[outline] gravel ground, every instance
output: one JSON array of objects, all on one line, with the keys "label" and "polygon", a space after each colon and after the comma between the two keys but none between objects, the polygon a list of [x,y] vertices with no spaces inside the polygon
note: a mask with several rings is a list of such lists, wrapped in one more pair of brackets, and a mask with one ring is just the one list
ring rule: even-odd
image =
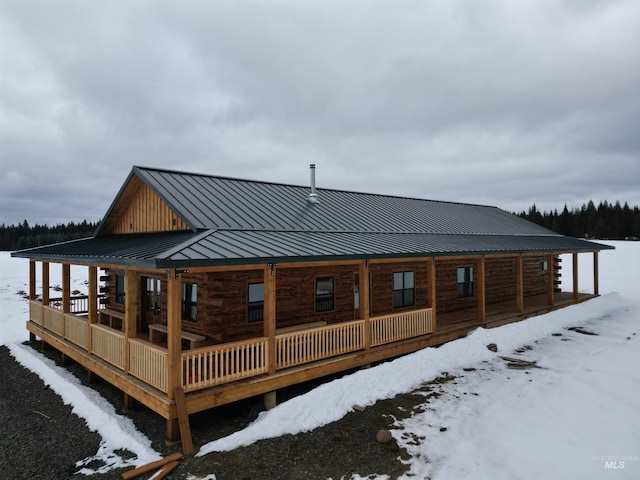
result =
[{"label": "gravel ground", "polygon": [[[385,444],[376,442],[376,434],[381,429],[389,429],[395,418],[403,418],[411,414],[416,405],[425,401],[425,395],[407,394],[368,407],[362,412],[354,411],[338,421],[310,432],[269,439],[230,452],[212,453],[201,458],[187,457],[166,479],[185,479],[190,475],[203,476],[215,472],[216,480],[307,479],[349,479],[354,472],[362,476],[386,474],[395,479],[407,470],[401,459],[407,455],[393,440]],[[16,363],[6,347],[0,347],[0,363],[4,378],[0,386],[0,479],[56,479],[80,478],[111,479],[120,478],[124,470],[115,470],[105,474],[88,477],[74,474],[77,470],[74,463],[96,454],[101,436],[88,430],[83,420],[71,412],[71,407],[66,404],[36,376]],[[243,427],[259,409],[259,403],[255,398],[189,416],[195,449],[214,439],[227,435]],[[167,446],[164,440],[166,421],[141,405],[125,413],[153,443],[153,448],[165,455],[179,451],[179,445]],[[123,394],[109,384],[101,381],[90,385],[123,413]],[[278,392],[278,401],[312,388],[315,384],[307,384],[297,388]],[[65,367],[86,384],[87,376],[83,368],[73,363]],[[60,354],[51,348],[43,353],[60,364]],[[151,473],[138,478],[150,478]],[[39,341],[31,347],[39,348]]]}]

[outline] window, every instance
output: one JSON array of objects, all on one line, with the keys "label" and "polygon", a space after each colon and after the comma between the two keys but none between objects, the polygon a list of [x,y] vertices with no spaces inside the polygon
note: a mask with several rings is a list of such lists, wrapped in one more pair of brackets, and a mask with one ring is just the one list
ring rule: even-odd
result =
[{"label": "window", "polygon": [[188,283],[182,282],[182,312],[181,319],[196,322],[197,320],[197,284],[193,283]]},{"label": "window", "polygon": [[264,283],[250,283],[248,286],[248,322],[259,322],[264,320]]},{"label": "window", "polygon": [[120,304],[125,304],[125,276],[117,274],[116,277],[115,303]]},{"label": "window", "polygon": [[458,298],[471,297],[473,296],[473,267],[463,267],[457,269],[457,288]]},{"label": "window", "polygon": [[316,279],[316,312],[320,312],[329,311],[334,309],[334,277],[321,277]]},{"label": "window", "polygon": [[541,261],[540,263],[540,267],[541,271],[547,271],[548,269],[548,262],[546,261]]},{"label": "window", "polygon": [[406,272],[393,272],[393,307],[396,308],[415,305],[414,296],[414,271],[408,271]]},{"label": "window", "polygon": [[356,310],[360,308],[360,302],[359,293],[360,295],[359,288],[359,276],[357,273],[354,277],[354,309],[357,309]]}]

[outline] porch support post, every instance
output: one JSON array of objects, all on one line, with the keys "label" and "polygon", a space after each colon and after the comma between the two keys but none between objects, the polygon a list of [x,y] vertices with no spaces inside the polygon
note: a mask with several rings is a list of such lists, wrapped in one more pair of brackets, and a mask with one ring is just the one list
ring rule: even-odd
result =
[{"label": "porch support post", "polygon": [[49,272],[50,274],[49,262],[42,262],[42,306],[49,305],[50,294],[49,296],[50,288],[50,279]]},{"label": "porch support post", "polygon": [[[167,363],[167,387],[169,400],[175,400],[175,390],[182,387],[181,346],[181,281],[174,269],[168,271],[167,293],[168,297],[167,302],[167,352],[168,356]],[[172,408],[172,412],[167,420],[167,440],[177,440],[179,437],[179,424],[176,409]]]},{"label": "porch support post", "polygon": [[37,296],[36,291],[36,261],[31,259],[29,261],[29,300],[35,300]]},{"label": "porch support post", "polygon": [[276,371],[276,284],[276,264],[267,264],[264,268],[263,276],[264,288],[264,336],[268,338],[267,349],[267,356],[266,360],[269,374],[274,374]]},{"label": "porch support post", "polygon": [[[41,317],[44,321],[45,312],[44,311],[44,307],[49,305],[50,299],[50,267],[49,262],[42,262],[42,310]],[[45,347],[45,342],[43,339],[41,342],[41,348],[44,349]]]},{"label": "porch support post", "polygon": [[364,320],[364,348],[369,349],[371,345],[371,334],[370,311],[370,286],[369,279],[370,281],[368,262],[367,260],[363,260],[359,266],[359,302],[360,318]]},{"label": "porch support post", "polygon": [[70,290],[70,265],[65,263],[66,264],[62,264],[62,309],[63,313],[69,313],[71,309]]},{"label": "porch support post", "polygon": [[486,291],[485,282],[485,259],[483,256],[478,259],[477,265],[478,267],[478,309],[478,320],[481,324],[486,322],[486,308],[485,289]]},{"label": "porch support post", "polygon": [[436,261],[434,256],[429,262],[430,266],[429,270],[430,274],[429,279],[428,293],[429,297],[429,305],[432,311],[432,329],[433,333],[436,333],[437,329],[436,311],[437,303],[437,284],[436,265]]},{"label": "porch support post", "polygon": [[[29,263],[29,298],[30,302],[35,300],[37,298],[36,289],[36,262],[30,258]],[[36,341],[36,336],[31,332],[29,332],[29,337],[30,341]],[[34,307],[30,304],[30,310]],[[31,315],[29,315],[29,320],[31,320]]]},{"label": "porch support post", "polygon": [[[70,264],[64,263],[62,266],[62,337],[66,339],[66,321],[65,317],[67,313],[70,313],[71,309],[71,292],[70,269]],[[62,359],[63,365],[65,362],[65,356],[66,355],[62,354]]]},{"label": "porch support post", "polygon": [[573,264],[573,299],[576,300],[578,299],[578,254],[579,253],[575,252],[572,254]]},{"label": "porch support post", "polygon": [[92,324],[97,323],[98,316],[97,307],[97,292],[98,288],[97,277],[97,267],[91,265],[88,269],[88,314],[87,337],[87,351],[92,352]]},{"label": "porch support post", "polygon": [[125,352],[125,372],[129,373],[130,367],[130,345],[129,340],[136,337],[137,325],[138,285],[138,281],[137,274],[133,271],[127,268],[126,272],[125,287],[125,313],[123,331],[125,338],[124,348]]},{"label": "porch support post", "polygon": [[552,252],[546,257],[547,265],[547,303],[550,307],[554,305],[554,267],[553,269],[554,256]]},{"label": "porch support post", "polygon": [[524,313],[524,276],[523,259],[522,255],[518,255],[516,259],[516,280],[517,284],[516,288],[517,304],[517,313]]},{"label": "porch support post", "polygon": [[594,251],[593,254],[593,264],[594,286],[594,295],[598,296],[599,294],[599,274],[598,255],[598,251]]}]

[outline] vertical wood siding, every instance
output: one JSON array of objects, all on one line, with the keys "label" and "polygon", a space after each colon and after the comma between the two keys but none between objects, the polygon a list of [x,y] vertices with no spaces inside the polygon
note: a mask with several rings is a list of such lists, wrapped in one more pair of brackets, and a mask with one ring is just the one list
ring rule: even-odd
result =
[{"label": "vertical wood siding", "polygon": [[109,233],[118,234],[169,231],[188,230],[189,228],[149,187],[143,184],[133,197],[128,205],[115,221]]}]

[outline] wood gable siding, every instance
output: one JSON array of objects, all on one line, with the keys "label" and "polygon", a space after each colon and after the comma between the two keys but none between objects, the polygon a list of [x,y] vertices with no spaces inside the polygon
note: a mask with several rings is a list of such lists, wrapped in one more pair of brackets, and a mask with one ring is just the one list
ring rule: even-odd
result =
[{"label": "wood gable siding", "polygon": [[119,234],[189,230],[189,226],[152,190],[137,177],[132,178],[115,205],[110,215],[105,221],[105,234]]}]

